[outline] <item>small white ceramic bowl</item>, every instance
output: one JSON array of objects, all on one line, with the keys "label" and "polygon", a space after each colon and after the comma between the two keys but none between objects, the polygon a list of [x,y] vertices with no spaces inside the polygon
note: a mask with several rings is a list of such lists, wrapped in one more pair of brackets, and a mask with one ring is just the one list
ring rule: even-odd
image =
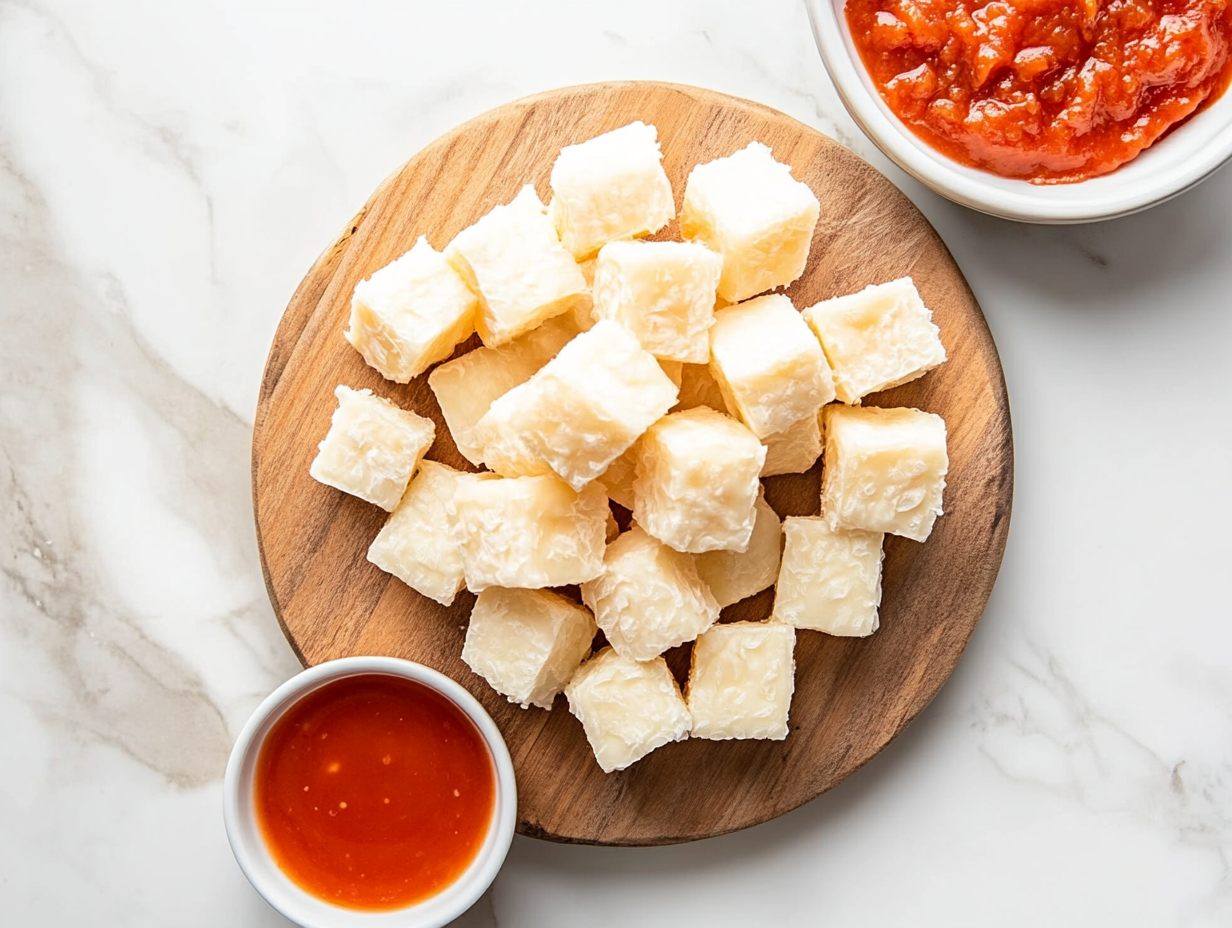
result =
[{"label": "small white ceramic bowl", "polygon": [[[231,753],[224,780],[224,817],[226,832],[238,864],[255,888],[280,913],[305,928],[439,928],[466,912],[492,883],[510,848],[516,822],[517,797],[514,772],[509,752],[496,725],[477,700],[460,685],[436,671],[409,661],[385,657],[351,657],[323,663],[304,671],[284,683],[261,704],[243,728]],[[253,780],[258,754],[267,734],[287,709],[310,692],[343,677],[382,673],[417,681],[446,696],[474,722],[488,746],[495,767],[496,785],[493,819],[486,840],[471,866],[454,884],[436,896],[406,908],[382,912],[361,911],[338,907],[312,896],[293,883],[274,862],[261,838],[253,809]]]},{"label": "small white ceramic bowl", "polygon": [[1060,224],[1080,223],[1123,216],[1166,201],[1202,181],[1232,156],[1232,92],[1228,93],[1133,160],[1110,174],[1071,184],[1041,185],[1000,177],[955,163],[923,142],[901,123],[881,98],[858,56],[844,14],[845,0],[805,0],[814,34],[824,63],[849,113],[876,145],[903,170],[934,191],[958,203],[992,215],[1025,222]]}]

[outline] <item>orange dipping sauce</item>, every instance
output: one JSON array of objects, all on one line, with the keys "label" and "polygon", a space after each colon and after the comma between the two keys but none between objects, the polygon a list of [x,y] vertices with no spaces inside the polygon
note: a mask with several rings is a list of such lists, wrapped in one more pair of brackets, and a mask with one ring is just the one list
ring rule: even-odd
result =
[{"label": "orange dipping sauce", "polygon": [[304,696],[279,719],[266,738],[258,756],[254,782],[255,811],[260,831],[275,862],[296,885],[322,900],[352,909],[387,910],[409,906],[439,893],[458,879],[475,859],[492,825],[496,786],[495,768],[489,749],[475,725],[451,700],[422,684],[396,676],[373,673],[338,679]]},{"label": "orange dipping sauce", "polygon": [[1069,183],[1115,170],[1225,91],[1232,77],[1229,37],[1232,33],[1232,0],[1002,0],[846,0],[846,18],[862,60],[887,105],[923,141],[958,162],[1003,176],[1043,183]]}]

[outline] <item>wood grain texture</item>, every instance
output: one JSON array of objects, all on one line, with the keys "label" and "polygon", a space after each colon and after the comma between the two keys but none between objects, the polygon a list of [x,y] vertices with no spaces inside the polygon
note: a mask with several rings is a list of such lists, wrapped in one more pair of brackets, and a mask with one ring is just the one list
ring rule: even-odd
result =
[{"label": "wood grain texture", "polygon": [[[425,663],[460,681],[485,705],[505,735],[518,774],[520,833],[560,841],[620,845],[655,845],[715,836],[759,823],[795,808],[838,783],[876,754],[927,705],[954,668],[987,602],[1002,558],[1012,499],[1013,459],[1008,401],[996,349],[977,303],[947,250],[927,221],[887,179],[841,146],[793,119],[758,104],[691,87],[641,82],[578,86],[523,99],[480,116],[433,142],[388,179],[309,272],[286,310],[270,352],[253,433],[253,494],[262,564],[273,607],[295,651],[306,665],[354,654],[389,654]],[[796,687],[786,741],[713,742],[693,740],[665,746],[621,774],[604,775],[592,758],[580,726],[559,696],[553,711],[521,710],[494,692],[459,659],[472,596],[464,592],[449,609],[431,602],[365,561],[366,548],[385,520],[384,511],[311,480],[307,472],[334,409],[334,386],[366,387],[437,421],[438,437],[428,457],[469,470],[446,432],[425,375],[404,386],[384,381],[343,339],[354,284],[408,250],[421,234],[438,248],[529,181],[547,202],[549,170],[559,149],[637,119],[656,125],[679,207],[689,169],[761,140],[817,193],[823,207],[806,272],[787,292],[797,307],[910,273],[934,313],[950,360],[918,381],[870,398],[876,405],[907,405],[942,414],[948,424],[951,467],[943,516],[925,544],[887,537],[880,630],[868,639],[843,639],[806,631],[798,634]],[[820,468],[806,474],[768,478],[767,499],[782,516],[817,513]],[[725,610],[724,619],[764,619],[770,612],[769,590]],[[688,646],[668,654],[677,674],[687,669]],[[679,238],[675,222],[656,238]]]}]

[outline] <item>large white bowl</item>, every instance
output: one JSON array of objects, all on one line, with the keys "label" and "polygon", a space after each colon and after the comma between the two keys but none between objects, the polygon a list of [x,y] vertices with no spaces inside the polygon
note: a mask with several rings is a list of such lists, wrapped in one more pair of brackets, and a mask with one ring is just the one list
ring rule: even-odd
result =
[{"label": "large white bowl", "polygon": [[[298,674],[274,691],[254,712],[234,745],[224,779],[224,820],[227,834],[238,864],[253,885],[275,909],[304,928],[440,928],[465,912],[491,884],[509,851],[516,823],[516,783],[510,755],[497,727],[482,706],[462,686],[434,670],[409,661],[386,657],[350,657],[323,663]],[[307,893],[291,881],[274,862],[260,834],[253,806],[253,778],[260,747],[277,720],[294,704],[314,690],[347,676],[385,674],[411,679],[442,693],[473,721],[488,746],[495,767],[496,789],[493,817],[486,839],[472,864],[455,883],[437,895],[407,908],[375,912],[340,908]]]},{"label": "large white bowl", "polygon": [[1063,224],[1108,219],[1136,212],[1170,199],[1202,181],[1232,156],[1232,91],[1131,161],[1110,174],[1067,185],[1041,185],[1000,177],[958,164],[925,144],[900,122],[877,92],[854,46],[843,11],[846,0],[805,0],[820,55],[848,111],[868,136],[896,164],[930,189],[960,204],[993,215],[1025,222]]}]

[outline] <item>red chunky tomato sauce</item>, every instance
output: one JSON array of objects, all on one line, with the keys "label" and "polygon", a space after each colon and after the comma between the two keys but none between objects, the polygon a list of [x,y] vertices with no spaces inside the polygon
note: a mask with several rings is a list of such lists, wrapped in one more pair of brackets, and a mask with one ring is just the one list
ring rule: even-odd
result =
[{"label": "red chunky tomato sauce", "polygon": [[846,0],[846,16],[861,58],[889,107],[925,142],[958,162],[1004,176],[1044,183],[1068,183],[1107,173],[1131,159],[1227,88],[1232,75],[1229,37],[1232,32],[1232,0],[1003,0]]},{"label": "red chunky tomato sauce", "polygon": [[354,909],[385,910],[408,906],[437,894],[458,879],[479,853],[492,821],[496,790],[494,763],[479,730],[452,701],[420,683],[391,675],[368,674],[340,679],[315,690],[293,705],[271,730],[258,755],[254,787],[255,808],[261,833],[275,862],[292,881],[311,894],[332,903]]}]

